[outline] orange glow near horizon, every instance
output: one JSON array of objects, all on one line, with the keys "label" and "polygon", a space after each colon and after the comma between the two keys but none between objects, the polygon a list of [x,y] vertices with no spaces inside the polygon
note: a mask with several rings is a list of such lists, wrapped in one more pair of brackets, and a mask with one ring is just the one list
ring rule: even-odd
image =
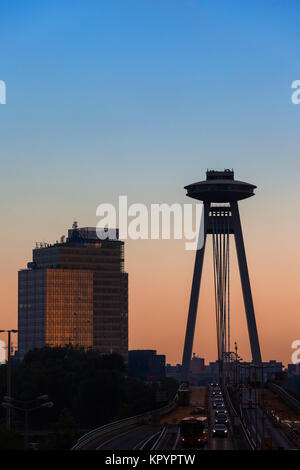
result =
[{"label": "orange glow near horizon", "polygon": [[[164,240],[126,240],[125,245],[125,269],[129,274],[129,349],[155,349],[160,353],[166,355],[167,362],[172,364],[181,363],[195,253],[184,249],[184,241]],[[263,208],[256,214],[257,224],[253,224],[253,214],[248,221],[245,216],[245,212],[241,207],[241,213],[250,278],[263,360],[279,359],[286,365],[291,362],[292,349],[291,345],[294,340],[299,339],[299,322],[300,292],[298,286],[298,274],[299,254],[297,250],[297,222],[288,211],[282,215],[282,225],[278,227],[275,217],[262,224]],[[198,316],[193,351],[208,361],[216,360],[217,355],[216,344],[215,313],[213,287],[212,254],[211,239],[207,243],[198,309]],[[23,243],[15,246],[13,252],[5,252],[2,261],[4,268],[1,273],[1,329],[17,328],[17,270],[25,267],[31,256],[31,246],[26,238]],[[233,239],[231,245],[231,344],[237,341],[240,355],[245,361],[251,358],[240,282]],[[0,339],[5,339],[5,335],[1,335]]]},{"label": "orange glow near horizon", "polygon": [[[166,354],[168,363],[181,363],[195,254],[184,250],[182,242],[174,241],[145,241],[135,242],[134,254],[129,240],[127,254],[132,252],[132,256],[128,256],[130,315],[130,349],[157,349],[159,353]],[[263,239],[259,245],[254,238],[251,244],[246,239],[246,250],[257,324],[263,361],[273,359],[281,361],[286,365],[291,362],[292,349],[291,344],[297,337],[299,329],[298,310],[300,302],[297,287],[296,268],[292,249],[287,248],[284,255],[276,244],[276,240],[271,240],[265,245]],[[193,351],[208,361],[216,360],[217,354],[211,240],[208,240],[204,264],[199,300],[197,321]],[[234,243],[231,239],[231,346],[237,340],[240,356],[245,360],[251,360],[246,319]],[[285,276],[286,271],[291,274]]]}]

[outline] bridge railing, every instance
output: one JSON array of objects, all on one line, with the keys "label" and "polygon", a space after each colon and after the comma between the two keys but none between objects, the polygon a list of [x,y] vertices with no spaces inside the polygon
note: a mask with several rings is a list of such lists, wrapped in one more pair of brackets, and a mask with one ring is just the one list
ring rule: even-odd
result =
[{"label": "bridge railing", "polygon": [[125,428],[131,425],[138,424],[142,423],[143,419],[145,419],[154,416],[162,416],[173,410],[177,405],[177,394],[173,400],[173,401],[163,407],[140,414],[135,416],[112,422],[92,430],[87,433],[79,438],[77,442],[72,448],[71,450],[79,450],[81,449],[90,442],[112,431]]},{"label": "bridge railing", "polygon": [[254,439],[253,439],[250,431],[249,431],[247,423],[242,413],[238,414],[233,404],[228,390],[226,385],[224,385],[223,390],[223,392],[225,396],[225,400],[228,407],[230,411],[231,416],[235,419],[239,420],[240,427],[244,437],[248,445],[251,450],[255,450],[256,449],[256,445]]}]

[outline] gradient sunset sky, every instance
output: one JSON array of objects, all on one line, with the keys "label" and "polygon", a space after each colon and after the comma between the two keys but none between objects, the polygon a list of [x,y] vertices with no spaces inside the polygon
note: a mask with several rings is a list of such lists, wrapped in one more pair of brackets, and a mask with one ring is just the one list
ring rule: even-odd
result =
[{"label": "gradient sunset sky", "polygon": [[[7,105],[0,105],[1,183],[1,329],[17,327],[17,271],[27,266],[35,241],[55,242],[77,219],[80,226],[96,226],[96,208],[101,202],[116,203],[119,195],[127,195],[129,203],[188,203],[183,186],[205,178],[206,169],[234,168],[236,178],[257,184],[256,196],[240,203],[240,207],[263,360],[276,359],[291,363],[291,342],[300,338],[299,235],[300,106],[291,103],[291,83],[300,78],[299,37],[300,1],[218,0],[28,0],[24,2],[12,0],[0,3],[0,40],[1,48],[0,77],[7,85]],[[193,265],[194,253],[184,250],[184,241],[170,240],[126,242],[126,269],[129,274],[130,349],[156,349],[172,363],[181,362]],[[194,351],[208,360],[216,360],[216,343],[211,242],[205,260]],[[240,356],[249,360],[249,346],[239,278],[234,260],[232,266],[232,341],[238,341]]]}]

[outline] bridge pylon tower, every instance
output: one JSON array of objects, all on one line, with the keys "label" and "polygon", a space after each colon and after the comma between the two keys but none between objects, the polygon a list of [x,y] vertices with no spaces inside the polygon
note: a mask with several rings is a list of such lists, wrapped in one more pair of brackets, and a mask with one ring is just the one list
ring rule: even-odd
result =
[{"label": "bridge pylon tower", "polygon": [[182,363],[182,381],[188,381],[198,306],[198,301],[207,236],[211,234],[213,241],[213,249],[214,269],[218,356],[219,364],[222,363],[225,353],[230,351],[230,318],[229,313],[230,309],[229,282],[229,235],[234,235],[242,289],[251,351],[253,363],[261,364],[261,355],[252,296],[245,249],[239,211],[238,201],[254,196],[255,185],[235,180],[233,170],[227,170],[221,171],[207,170],[206,175],[206,180],[186,186],[187,196],[203,201],[203,244],[196,252],[187,323]]}]

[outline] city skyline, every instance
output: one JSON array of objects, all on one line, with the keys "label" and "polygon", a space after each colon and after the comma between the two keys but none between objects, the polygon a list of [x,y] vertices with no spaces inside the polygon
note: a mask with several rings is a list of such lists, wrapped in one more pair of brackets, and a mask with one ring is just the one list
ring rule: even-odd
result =
[{"label": "city skyline", "polygon": [[[206,305],[209,305],[211,312],[210,322],[205,322],[206,318],[201,318],[201,312],[204,308],[204,305],[201,305],[201,288],[200,291],[200,302],[199,310],[200,322],[208,324],[211,328],[212,336],[209,340],[215,341],[215,319],[214,302],[212,297],[213,291],[213,278],[210,258],[212,253],[206,254],[206,270],[204,270],[204,290],[207,292]],[[237,270],[237,262],[235,259],[234,266],[231,268],[234,285],[238,287],[238,298],[233,291],[232,302],[234,306],[232,315],[235,322],[239,321],[245,330],[243,335],[245,339],[245,343],[248,343],[246,328],[245,314],[239,277],[234,271]],[[162,354],[166,355],[168,363],[176,364],[181,363],[182,351],[178,350],[177,355],[172,356],[166,353],[164,347],[168,348],[167,341],[161,346],[151,337],[145,338],[143,345],[141,342],[139,347],[135,347],[134,340],[130,341],[129,335],[129,350],[140,349],[156,349]],[[250,356],[249,345],[239,343],[239,350],[243,351],[247,350],[245,360],[250,360]],[[213,354],[208,354],[204,353],[200,356],[205,358],[209,362],[214,361],[218,358]],[[194,344],[193,352],[198,356],[202,346],[196,340]],[[267,357],[263,357],[263,361],[275,360],[282,360],[282,358],[277,357],[275,352],[274,356]],[[185,326],[187,312],[184,312],[182,320]],[[235,247],[231,239],[231,251],[235,252]],[[187,291],[186,300],[188,303],[189,290],[190,286],[187,286]],[[233,323],[232,330],[237,332],[237,325]],[[124,243],[136,243],[137,241],[128,240]],[[198,323],[198,332],[196,328],[196,339],[199,334],[199,321]],[[292,361],[288,359],[287,361],[283,361],[285,366]],[[189,256],[193,262],[194,251],[191,251],[192,256]],[[190,277],[192,277],[192,264],[190,267]],[[151,242],[151,240],[143,241],[139,241],[139,243]],[[178,244],[178,240],[173,240],[173,244]],[[240,310],[237,313],[236,306],[239,305]],[[45,243],[45,245],[53,246],[51,243]],[[234,342],[236,338],[234,336],[231,341]],[[183,249],[183,241],[180,240],[181,244]],[[295,351],[291,349],[291,355]],[[130,321],[130,312],[129,314],[129,323]],[[203,345],[201,350],[204,351]],[[210,245],[209,240],[207,245]],[[209,250],[212,251],[212,246]],[[188,254],[190,252],[184,251]],[[143,320],[143,316],[140,320]],[[181,338],[183,344],[183,338]],[[216,350],[216,345],[214,345]],[[126,257],[125,264],[126,266]],[[184,330],[183,335],[184,338]]]},{"label": "city skyline", "polygon": [[[119,195],[126,195],[131,203],[188,203],[183,186],[201,179],[206,169],[234,168],[236,177],[257,185],[255,198],[240,205],[251,283],[263,360],[282,360],[285,365],[291,362],[292,342],[299,339],[299,311],[298,266],[300,262],[298,205],[299,197],[299,155],[297,138],[300,121],[300,106],[292,103],[292,82],[300,78],[297,56],[299,2],[291,1],[287,7],[282,1],[267,5],[257,1],[235,2],[149,1],[81,2],[31,1],[13,11],[14,2],[2,6],[0,37],[3,45],[0,78],[6,82],[6,105],[0,105],[2,164],[2,182],[1,307],[2,329],[17,327],[17,272],[29,260],[35,241],[56,241],[76,219],[83,226],[97,226],[96,208],[102,201],[116,205]],[[125,270],[129,273],[129,349],[155,349],[174,364],[181,362],[194,254],[186,251],[182,240],[127,240]],[[205,258],[194,352],[213,360],[217,357],[211,262],[211,243]],[[235,261],[232,267],[232,312],[234,324],[232,339],[238,342],[240,354],[246,360],[250,357],[241,292]]]}]

